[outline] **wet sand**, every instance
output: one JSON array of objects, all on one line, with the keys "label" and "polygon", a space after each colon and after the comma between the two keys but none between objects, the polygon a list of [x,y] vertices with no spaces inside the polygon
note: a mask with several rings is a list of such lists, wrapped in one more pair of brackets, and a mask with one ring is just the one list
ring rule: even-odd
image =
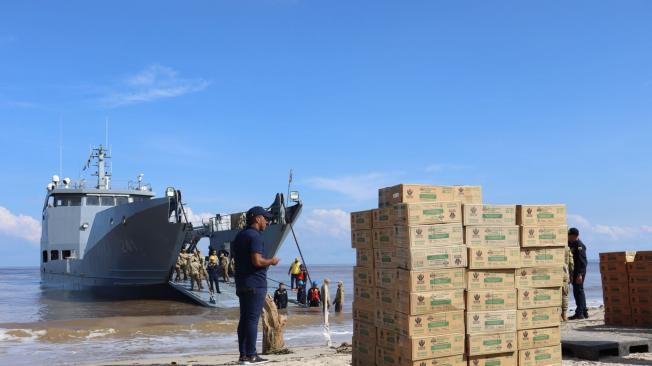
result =
[{"label": "wet sand", "polygon": [[[343,347],[337,349],[324,346],[300,346],[289,349],[292,353],[284,355],[274,355],[264,356],[273,363],[292,366],[310,366],[325,365],[342,366],[351,364],[351,358],[350,349]],[[222,352],[213,354],[187,355],[175,357],[148,358],[144,353],[141,358],[117,362],[90,363],[86,366],[130,365],[148,366],[171,365],[191,365],[195,366],[204,365],[237,365],[237,352]],[[602,308],[590,309],[590,319],[580,321],[570,321],[562,325],[562,335],[580,331],[587,333],[587,338],[591,336],[591,332],[608,332],[615,335],[622,334],[631,336],[652,337],[652,329],[608,327],[604,325],[604,312]],[[564,358],[562,365],[567,366],[608,366],[631,365],[652,365],[652,353],[634,353],[624,357],[606,357],[598,361],[589,361],[570,358]]]}]

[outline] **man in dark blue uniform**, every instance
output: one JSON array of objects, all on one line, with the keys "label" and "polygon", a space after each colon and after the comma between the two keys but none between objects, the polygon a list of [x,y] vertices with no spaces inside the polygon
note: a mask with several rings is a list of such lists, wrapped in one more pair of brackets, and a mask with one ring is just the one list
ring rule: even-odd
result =
[{"label": "man in dark blue uniform", "polygon": [[267,293],[267,268],[271,265],[277,265],[280,260],[276,257],[269,259],[264,258],[264,245],[262,235],[273,215],[258,205],[247,211],[246,218],[247,227],[238,233],[232,244],[232,256],[235,260],[235,275],[236,293],[239,298],[240,308],[240,317],[237,331],[240,357],[238,362],[243,365],[264,363],[268,360],[260,358],[256,352],[256,346],[258,323],[260,318],[265,297]]},{"label": "man in dark blue uniform", "polygon": [[579,238],[579,230],[576,228],[570,228],[568,234],[568,245],[572,253],[574,262],[574,268],[572,276],[573,293],[577,307],[574,315],[568,319],[575,320],[585,319],[589,317],[583,285],[585,280],[587,265],[586,247]]}]

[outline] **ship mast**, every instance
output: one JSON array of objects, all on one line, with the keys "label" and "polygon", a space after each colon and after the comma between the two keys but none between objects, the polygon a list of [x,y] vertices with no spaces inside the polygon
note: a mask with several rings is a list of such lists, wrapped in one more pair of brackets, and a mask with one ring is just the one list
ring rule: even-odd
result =
[{"label": "ship mast", "polygon": [[98,180],[96,188],[99,189],[110,189],[110,179],[111,173],[107,172],[106,168],[107,160],[111,158],[107,151],[106,147],[101,145],[97,148],[93,147],[86,165],[84,168],[84,170],[90,166],[91,163],[95,158],[98,162],[93,165],[97,167],[97,172],[92,175],[98,176]]}]

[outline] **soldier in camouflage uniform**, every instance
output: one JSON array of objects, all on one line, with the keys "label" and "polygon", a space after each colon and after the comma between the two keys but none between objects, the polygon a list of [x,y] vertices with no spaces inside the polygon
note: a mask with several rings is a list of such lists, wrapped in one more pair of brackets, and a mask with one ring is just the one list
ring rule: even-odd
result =
[{"label": "soldier in camouflage uniform", "polygon": [[189,262],[191,282],[191,291],[194,291],[195,283],[197,286],[197,291],[202,291],[202,283],[201,285],[202,275],[204,270],[201,263],[198,252],[196,250],[195,254],[190,256]]},{"label": "soldier in camouflage uniform", "polygon": [[562,295],[562,299],[561,316],[563,322],[568,320],[567,314],[570,288],[569,284],[571,280],[572,274],[574,270],[574,262],[572,253],[568,245],[565,249],[565,260],[563,270],[564,270],[563,277]]}]

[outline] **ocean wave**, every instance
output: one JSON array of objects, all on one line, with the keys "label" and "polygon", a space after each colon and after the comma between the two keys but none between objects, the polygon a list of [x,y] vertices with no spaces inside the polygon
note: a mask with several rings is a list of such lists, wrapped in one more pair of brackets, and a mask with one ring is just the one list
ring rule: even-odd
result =
[{"label": "ocean wave", "polygon": [[8,329],[0,328],[0,341],[15,342],[26,342],[35,341],[44,336],[48,333],[44,330],[22,329]]}]

